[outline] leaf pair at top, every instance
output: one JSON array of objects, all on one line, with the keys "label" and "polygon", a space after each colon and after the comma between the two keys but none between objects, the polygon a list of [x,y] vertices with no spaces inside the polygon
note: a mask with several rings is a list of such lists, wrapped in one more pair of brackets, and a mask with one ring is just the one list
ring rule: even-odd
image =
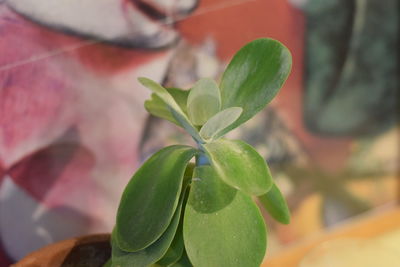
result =
[{"label": "leaf pair at top", "polygon": [[[242,108],[238,107],[233,107],[220,111],[221,104],[220,93],[216,83],[211,79],[205,78],[198,81],[190,90],[186,91],[175,88],[171,88],[167,89],[147,78],[138,78],[142,84],[151,89],[154,93],[151,100],[146,101],[145,106],[149,112],[156,116],[164,118],[182,127],[199,143],[205,143],[205,141],[220,137],[223,130],[237,120],[242,112]],[[200,131],[197,130],[198,127],[202,127]]]},{"label": "leaf pair at top", "polygon": [[[203,79],[196,83],[189,92],[178,89],[166,89],[154,82],[146,78],[139,78],[140,82],[154,92],[153,98],[145,103],[146,109],[152,114],[169,120],[183,127],[199,143],[218,138],[247,121],[263,108],[277,93],[285,81],[291,69],[291,55],[287,48],[277,41],[265,37],[251,42],[239,50],[233,58],[224,73],[219,88],[215,82],[209,79]],[[199,133],[196,126],[202,126]]]}]

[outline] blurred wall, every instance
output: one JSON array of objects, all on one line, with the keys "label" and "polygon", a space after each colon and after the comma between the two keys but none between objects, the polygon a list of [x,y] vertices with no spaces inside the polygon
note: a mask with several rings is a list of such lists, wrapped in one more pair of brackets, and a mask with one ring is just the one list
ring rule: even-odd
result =
[{"label": "blurred wall", "polygon": [[163,145],[190,140],[172,125],[150,116],[144,111],[143,102],[151,94],[136,82],[137,76],[147,76],[168,86],[187,88],[200,77],[219,77],[229,59],[242,45],[256,38],[267,37],[278,39],[292,51],[294,61],[292,73],[278,97],[260,114],[230,136],[234,138],[242,138],[256,147],[268,161],[276,180],[289,200],[293,220],[289,226],[280,226],[271,221],[270,253],[320,230],[375,207],[392,202],[396,199],[398,165],[399,57],[399,3],[395,0],[376,1],[372,0],[291,0],[199,0],[162,1],[158,0],[64,0],[55,2],[48,0],[4,0],[0,4],[0,237],[3,246],[2,263],[20,258],[30,251],[52,242],[81,234],[111,231],[121,191],[140,162]]}]

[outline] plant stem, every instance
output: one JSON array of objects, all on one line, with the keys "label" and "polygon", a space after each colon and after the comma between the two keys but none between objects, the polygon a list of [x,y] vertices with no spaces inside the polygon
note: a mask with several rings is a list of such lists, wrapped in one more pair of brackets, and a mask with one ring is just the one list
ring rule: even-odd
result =
[{"label": "plant stem", "polygon": [[196,166],[199,166],[210,165],[210,163],[207,157],[204,152],[199,153],[196,157]]}]

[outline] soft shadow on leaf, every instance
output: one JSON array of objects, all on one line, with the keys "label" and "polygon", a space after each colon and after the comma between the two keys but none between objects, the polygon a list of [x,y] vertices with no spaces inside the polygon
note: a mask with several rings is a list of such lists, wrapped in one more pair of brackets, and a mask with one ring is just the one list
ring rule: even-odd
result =
[{"label": "soft shadow on leaf", "polygon": [[[237,190],[229,186],[220,179],[211,166],[203,166],[195,167],[193,175],[191,194],[192,199],[191,202],[192,207],[198,212],[203,213],[210,213],[215,212],[223,208],[231,203],[234,198],[236,194]],[[208,201],[203,201],[206,199]]]},{"label": "soft shadow on leaf", "polygon": [[158,264],[162,266],[170,266],[170,265],[175,263],[176,262],[181,258],[184,251],[183,230],[183,215],[182,213],[180,222],[174,238],[170,246],[165,254],[157,263]]},{"label": "soft shadow on leaf", "polygon": [[181,258],[177,262],[170,266],[168,267],[193,267],[193,266],[190,261],[188,257],[187,258],[187,254],[184,250],[184,252]]}]

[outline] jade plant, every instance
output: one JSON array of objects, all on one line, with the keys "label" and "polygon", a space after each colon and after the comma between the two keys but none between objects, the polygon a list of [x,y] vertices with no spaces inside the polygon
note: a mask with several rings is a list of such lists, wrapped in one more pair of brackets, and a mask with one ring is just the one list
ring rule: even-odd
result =
[{"label": "jade plant", "polygon": [[185,145],[174,145],[163,148],[150,157],[136,172],[124,190],[117,213],[116,224],[111,236],[112,256],[106,265],[126,267],[162,266],[229,267],[251,267],[260,265],[266,252],[267,236],[265,223],[255,199],[257,198],[274,219],[287,225],[290,218],[287,205],[279,189],[274,183],[264,158],[250,145],[240,140],[231,140],[223,138],[225,134],[244,123],[265,107],[277,93],[287,78],[291,68],[291,55],[287,48],[275,40],[263,38],[250,42],[236,53],[223,74],[219,85],[213,80],[208,78],[200,79],[191,89],[165,88],[148,78],[139,78],[140,83],[152,91],[151,99],[145,102],[145,108],[152,114],[170,121],[183,128],[196,141],[197,147]]}]

